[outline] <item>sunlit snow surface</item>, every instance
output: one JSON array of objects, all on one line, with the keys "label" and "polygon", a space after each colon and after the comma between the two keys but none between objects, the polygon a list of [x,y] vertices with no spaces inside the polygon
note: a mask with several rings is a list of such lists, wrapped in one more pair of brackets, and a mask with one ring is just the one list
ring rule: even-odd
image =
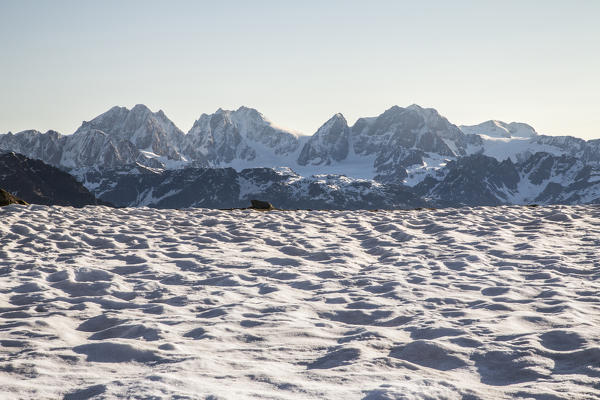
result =
[{"label": "sunlit snow surface", "polygon": [[371,399],[486,399],[495,398],[590,399],[600,397],[600,207],[512,207],[382,212],[278,212],[85,208],[11,206],[0,209],[0,398],[4,399],[172,398]]}]

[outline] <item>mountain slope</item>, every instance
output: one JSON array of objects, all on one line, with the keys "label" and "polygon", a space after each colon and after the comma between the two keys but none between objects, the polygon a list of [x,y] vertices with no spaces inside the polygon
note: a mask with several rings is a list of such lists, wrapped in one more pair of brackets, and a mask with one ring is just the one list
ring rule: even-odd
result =
[{"label": "mountain slope", "polygon": [[456,161],[452,161],[445,166],[443,171],[444,177],[440,181],[430,176],[414,187],[417,193],[430,199],[438,206],[451,206],[468,205],[491,206],[507,204],[516,191],[520,178],[517,168],[510,159],[500,162],[493,158],[482,155],[473,155],[460,158]]},{"label": "mountain slope", "polygon": [[28,202],[34,204],[82,207],[86,205],[107,204],[103,202],[99,203],[93,195],[72,176],[39,160],[33,160],[21,155],[13,153],[0,154],[0,187],[10,192]]},{"label": "mountain slope", "polygon": [[323,175],[303,177],[288,169],[254,168],[237,172],[232,168],[198,168],[192,167],[176,170],[157,171],[137,166],[136,170],[90,171],[81,177],[87,185],[95,188],[95,192],[98,197],[115,205],[132,207],[145,206],[160,208],[185,208],[189,207],[226,208],[244,207],[249,205],[251,198],[265,199],[280,208],[291,209],[301,208],[328,209],[338,209],[413,208],[427,205],[407,187],[400,185],[385,185],[369,180],[353,179],[336,175]]},{"label": "mountain slope", "polygon": [[438,172],[438,176],[430,176],[414,187],[415,192],[437,206],[472,206],[518,204],[587,204],[600,202],[600,168],[585,163],[574,157],[564,155],[556,156],[546,153],[540,152],[519,163],[513,163],[510,158],[500,162],[494,158],[479,154],[467,156],[450,162]]}]

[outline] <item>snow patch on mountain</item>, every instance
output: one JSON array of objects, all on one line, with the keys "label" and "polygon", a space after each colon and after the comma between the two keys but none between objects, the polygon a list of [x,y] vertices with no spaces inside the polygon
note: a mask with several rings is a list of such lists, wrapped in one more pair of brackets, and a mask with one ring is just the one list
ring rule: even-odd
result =
[{"label": "snow patch on mountain", "polygon": [[406,185],[412,187],[423,181],[427,177],[435,176],[439,177],[444,173],[443,169],[447,164],[450,161],[454,160],[454,158],[443,157],[436,154],[427,154],[423,159],[423,164],[415,164],[407,168],[407,177],[402,181]]},{"label": "snow patch on mountain", "polygon": [[490,120],[479,124],[470,126],[466,125],[461,125],[460,128],[465,134],[477,135],[481,135],[493,138],[531,138],[538,135],[534,128],[528,124],[517,122],[506,123],[498,120]]}]

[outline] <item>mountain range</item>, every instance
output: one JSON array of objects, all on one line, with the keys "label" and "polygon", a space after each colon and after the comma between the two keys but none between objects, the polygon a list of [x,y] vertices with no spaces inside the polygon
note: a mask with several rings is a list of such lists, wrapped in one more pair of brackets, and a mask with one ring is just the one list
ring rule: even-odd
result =
[{"label": "mountain range", "polygon": [[585,140],[569,136],[549,136],[538,134],[533,127],[523,123],[491,121],[472,126],[456,126],[433,109],[412,105],[405,108],[394,106],[375,117],[359,118],[351,127],[342,114],[335,114],[311,136],[303,136],[275,125],[255,109],[243,107],[233,111],[219,109],[214,114],[202,114],[186,134],[161,111],[153,112],[143,104],[132,108],[114,107],[90,121],[85,121],[71,136],[52,131],[44,133],[32,130],[0,135],[0,150],[19,153],[69,172],[98,198],[122,206],[187,207],[198,206],[227,208],[246,204],[249,197],[263,197],[281,207],[298,208],[382,208],[543,203],[600,203],[600,140]]}]

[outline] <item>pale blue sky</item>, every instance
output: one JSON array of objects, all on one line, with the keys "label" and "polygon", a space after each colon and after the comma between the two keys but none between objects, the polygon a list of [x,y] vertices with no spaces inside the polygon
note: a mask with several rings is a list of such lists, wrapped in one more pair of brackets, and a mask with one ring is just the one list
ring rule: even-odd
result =
[{"label": "pale blue sky", "polygon": [[542,134],[566,134],[586,138],[600,138],[600,1],[446,1],[134,1],[52,1],[0,0],[0,133],[31,128],[71,133],[82,123],[116,105],[129,107],[142,102],[155,111],[162,109],[185,132],[202,112],[211,113],[220,107],[232,109],[243,105],[254,107],[277,124],[310,135],[335,112],[342,112],[351,124],[359,117],[377,115],[393,105],[406,106],[413,103],[435,108],[455,124],[473,124],[489,119],[529,122]]}]

